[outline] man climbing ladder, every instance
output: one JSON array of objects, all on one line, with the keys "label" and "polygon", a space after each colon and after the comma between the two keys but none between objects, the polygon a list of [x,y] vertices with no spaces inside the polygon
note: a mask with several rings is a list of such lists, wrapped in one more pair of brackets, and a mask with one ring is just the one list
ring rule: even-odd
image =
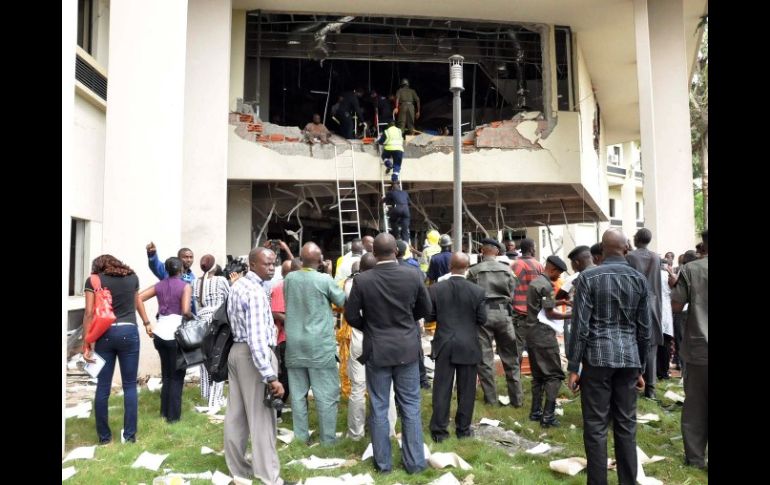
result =
[{"label": "man climbing ladder", "polygon": [[402,132],[392,120],[388,125],[387,129],[383,132],[378,141],[383,147],[382,158],[386,167],[386,176],[393,169],[391,180],[395,182],[400,180],[400,172],[403,156],[403,137]]}]

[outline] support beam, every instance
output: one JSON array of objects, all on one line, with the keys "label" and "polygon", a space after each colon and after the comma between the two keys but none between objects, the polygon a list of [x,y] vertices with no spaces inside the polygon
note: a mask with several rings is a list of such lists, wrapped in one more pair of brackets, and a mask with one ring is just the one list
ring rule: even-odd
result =
[{"label": "support beam", "polygon": [[684,30],[683,0],[634,0],[641,142],[642,152],[642,168],[645,177],[644,192],[645,227],[651,230],[653,238],[649,249],[659,252],[673,251],[678,254],[695,246],[694,206],[692,188],[691,149],[688,86],[688,66],[685,41],[687,35],[693,34]]}]

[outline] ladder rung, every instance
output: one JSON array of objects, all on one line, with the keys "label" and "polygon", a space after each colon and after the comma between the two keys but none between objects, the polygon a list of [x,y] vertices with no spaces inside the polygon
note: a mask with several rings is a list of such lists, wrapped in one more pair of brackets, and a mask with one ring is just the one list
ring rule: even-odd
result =
[{"label": "ladder rung", "polygon": [[343,221],[339,221],[343,224],[358,224],[358,220],[341,220]]},{"label": "ladder rung", "polygon": [[348,235],[359,235],[359,232],[342,232],[343,236]]},{"label": "ladder rung", "polygon": [[338,187],[338,190],[353,190],[357,187],[354,186],[350,186],[352,187]]},{"label": "ladder rung", "polygon": [[340,209],[340,212],[357,212],[357,209]]}]

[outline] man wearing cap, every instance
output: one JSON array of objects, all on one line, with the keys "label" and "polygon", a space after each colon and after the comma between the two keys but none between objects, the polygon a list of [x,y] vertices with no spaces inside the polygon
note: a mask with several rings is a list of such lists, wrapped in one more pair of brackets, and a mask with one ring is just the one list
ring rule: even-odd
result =
[{"label": "man wearing cap", "polygon": [[[396,105],[394,111],[398,116],[398,127],[402,129],[406,135],[407,129],[410,134],[414,134],[414,121],[420,117],[420,100],[415,90],[410,88],[408,79],[401,80],[401,87],[396,93]],[[415,110],[415,103],[416,105],[416,113]]]},{"label": "man wearing cap", "polygon": [[[553,284],[567,268],[565,262],[557,256],[551,255],[547,259],[543,273],[530,283],[527,295],[527,306],[528,310],[527,321],[529,329],[526,339],[533,381],[532,386],[532,404],[529,419],[533,421],[540,421],[542,427],[559,426],[559,422],[556,418],[555,411],[558,392],[565,375],[561,367],[560,352],[555,330],[547,324],[540,322],[538,316],[541,310],[545,310],[545,316],[551,319],[560,319],[569,318],[569,314],[560,313],[553,309],[556,303]],[[546,396],[544,410],[542,406],[543,392]]]},{"label": "man wearing cap", "polygon": [[512,406],[520,408],[523,404],[523,394],[521,386],[519,359],[514,328],[510,310],[513,292],[516,285],[516,278],[508,264],[496,261],[496,257],[502,252],[502,248],[496,240],[491,238],[483,238],[481,250],[484,260],[469,269],[467,277],[469,281],[478,285],[485,291],[485,303],[487,310],[487,322],[479,327],[478,337],[482,353],[482,360],[478,367],[478,373],[486,404],[494,405],[498,403],[495,379],[495,368],[493,346],[494,339],[505,372],[508,394]]},{"label": "man wearing cap", "polygon": [[450,236],[446,234],[442,234],[439,239],[438,244],[441,248],[441,252],[435,255],[431,258],[427,274],[428,278],[432,284],[433,283],[437,282],[440,277],[448,273],[449,273],[449,264],[451,257],[451,252],[452,240]]}]

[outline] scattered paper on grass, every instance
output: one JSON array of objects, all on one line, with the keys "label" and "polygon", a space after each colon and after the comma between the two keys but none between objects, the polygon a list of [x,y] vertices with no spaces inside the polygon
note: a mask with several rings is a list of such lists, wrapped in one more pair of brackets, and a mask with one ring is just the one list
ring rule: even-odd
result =
[{"label": "scattered paper on grass", "polygon": [[201,449],[201,453],[202,455],[213,454],[220,456],[221,456],[225,453],[221,452],[218,452],[206,446],[202,446]]},{"label": "scattered paper on grass", "polygon": [[564,414],[564,410],[561,408],[557,408],[559,407],[555,408],[555,413],[556,415],[563,416]]},{"label": "scattered paper on grass", "polygon": [[335,436],[337,439],[342,438],[343,433],[341,432],[337,432],[336,431]]},{"label": "scattered paper on grass", "polygon": [[74,417],[81,418],[89,418],[92,407],[92,401],[86,401],[79,403],[75,406],[71,407],[65,409],[65,419]]},{"label": "scattered paper on grass", "polygon": [[485,417],[481,419],[479,423],[481,425],[487,425],[495,427],[499,427],[499,425],[501,421],[500,420],[490,419]]},{"label": "scattered paper on grass", "polygon": [[155,454],[145,451],[136,459],[136,461],[130,466],[133,468],[138,468],[143,467],[153,471],[157,471],[161,464],[169,454]]},{"label": "scattered paper on grass", "polygon": [[347,460],[338,458],[319,458],[312,454],[309,458],[304,458],[297,460],[293,460],[287,463],[287,465],[300,464],[306,468],[311,470],[318,469],[328,469],[340,467]]},{"label": "scattered paper on grass", "polygon": [[277,432],[277,439],[286,444],[290,444],[294,438],[294,432],[285,428],[278,427]]},{"label": "scattered paper on grass", "polygon": [[461,485],[474,485],[474,481],[475,477],[473,474],[469,474],[462,480]]},{"label": "scattered paper on grass", "polygon": [[[373,446],[371,442],[370,442],[364,452],[361,458],[361,461],[364,461],[369,458],[373,457]],[[424,442],[423,445],[424,458],[427,460],[431,457],[431,452],[427,445]],[[398,444],[400,449],[401,445],[401,440],[397,439]]]},{"label": "scattered paper on grass", "polygon": [[637,417],[637,423],[643,424],[646,423],[653,421],[660,421],[660,419],[659,415],[652,413],[647,413],[649,414],[639,415]]},{"label": "scattered paper on grass", "polygon": [[223,423],[225,419],[225,415],[209,415],[207,416],[210,422],[215,423]]},{"label": "scattered paper on grass", "polygon": [[439,469],[445,468],[447,466],[453,466],[465,470],[469,470],[473,467],[461,457],[453,452],[437,452],[432,454],[428,460],[429,464],[434,468]]},{"label": "scattered paper on grass", "polygon": [[183,479],[209,480],[211,480],[213,476],[211,472],[207,470],[206,472],[196,473],[169,473],[167,476],[172,477],[176,476]]},{"label": "scattered paper on grass", "polygon": [[216,469],[211,478],[211,482],[215,485],[228,485],[232,481],[231,477],[217,470]]},{"label": "scattered paper on grass", "polygon": [[374,485],[375,482],[371,475],[367,473],[354,475],[347,473],[337,477],[317,476],[308,478],[304,481],[304,485]]},{"label": "scattered paper on grass", "polygon": [[162,387],[162,383],[161,378],[153,377],[147,380],[147,386],[150,391],[154,391],[158,390]]},{"label": "scattered paper on grass", "polygon": [[437,479],[433,481],[428,483],[427,485],[461,485],[461,482],[450,472],[448,472],[443,475]]},{"label": "scattered paper on grass", "polygon": [[235,485],[252,485],[252,480],[237,476],[233,476],[233,481]]},{"label": "scattered paper on grass", "polygon": [[75,466],[71,466],[66,468],[62,469],[62,481],[64,481],[73,476],[76,472]]},{"label": "scattered paper on grass", "polygon": [[507,396],[498,396],[498,402],[503,405],[506,406],[510,405],[510,398]]},{"label": "scattered paper on grass", "polygon": [[669,390],[665,392],[663,397],[673,401],[675,402],[679,402],[684,403],[685,399],[684,397],[679,394]]},{"label": "scattered paper on grass", "polygon": [[[651,463],[652,458],[651,460],[637,445],[636,449],[637,455],[637,474],[636,479],[638,484],[643,485],[663,485],[663,482],[659,480],[652,477],[647,477],[643,469],[643,464]],[[659,458],[658,456],[653,458]],[[658,461],[657,459],[654,461]]]},{"label": "scattered paper on grass", "polygon": [[571,423],[570,428],[572,430],[576,429],[576,427],[573,423],[572,425]]},{"label": "scattered paper on grass", "polygon": [[549,464],[550,469],[573,477],[587,466],[587,459],[580,457],[571,457],[563,459],[551,461]]},{"label": "scattered paper on grass", "polygon": [[519,427],[523,427],[522,426],[518,421],[514,421],[514,423],[513,424]]},{"label": "scattered paper on grass", "polygon": [[64,462],[77,459],[93,459],[96,445],[88,447],[79,447],[74,449],[67,455],[63,461]]},{"label": "scattered paper on grass", "polygon": [[527,450],[526,449],[526,453],[531,454],[541,454],[551,450],[551,446],[549,444],[545,443],[540,443],[534,447]]},{"label": "scattered paper on grass", "polygon": [[662,456],[654,455],[653,457],[649,457],[641,448],[637,446],[636,451],[637,449],[637,457],[638,461],[644,465],[655,462],[660,461],[666,458]]}]

